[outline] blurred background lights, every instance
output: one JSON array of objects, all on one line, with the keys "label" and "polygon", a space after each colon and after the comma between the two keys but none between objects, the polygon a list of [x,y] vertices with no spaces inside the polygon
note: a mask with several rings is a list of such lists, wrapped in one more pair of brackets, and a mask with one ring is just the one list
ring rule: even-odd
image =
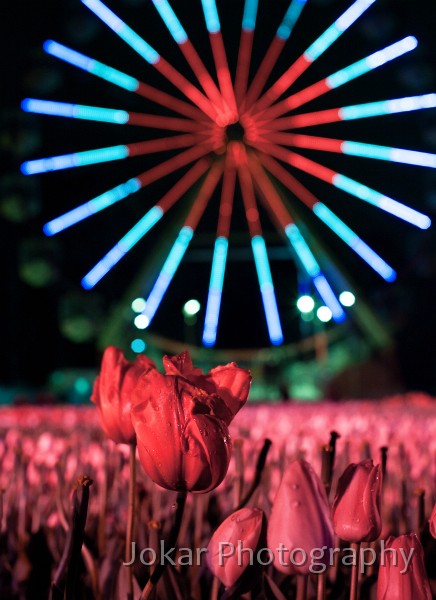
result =
[{"label": "blurred background lights", "polygon": [[74,388],[78,395],[84,395],[91,391],[91,385],[89,381],[84,377],[80,377],[75,381],[74,386]]},{"label": "blurred background lights", "polygon": [[148,326],[150,321],[148,317],[144,314],[140,314],[135,318],[134,322],[135,326],[139,329],[146,329]]},{"label": "blurred background lights", "polygon": [[304,295],[299,298],[297,302],[297,307],[300,312],[304,314],[309,313],[314,309],[315,303],[312,297],[307,295]]},{"label": "blurred background lights", "polygon": [[184,304],[183,308],[183,312],[184,316],[188,317],[195,316],[200,311],[201,307],[201,305],[198,300],[194,299],[191,299]]},{"label": "blurred background lights", "polygon": [[317,316],[319,320],[325,323],[331,321],[332,317],[332,311],[326,306],[321,306],[317,311]]},{"label": "blurred background lights", "polygon": [[345,291],[340,294],[339,299],[343,306],[348,307],[354,306],[356,299],[354,295],[354,294],[348,291]]},{"label": "blurred background lights", "polygon": [[146,303],[144,298],[137,298],[132,302],[131,306],[132,310],[136,313],[141,313],[145,310],[146,306]]},{"label": "blurred background lights", "polygon": [[136,339],[132,341],[131,346],[131,350],[135,353],[139,354],[145,351],[147,346],[144,340],[140,339]]}]

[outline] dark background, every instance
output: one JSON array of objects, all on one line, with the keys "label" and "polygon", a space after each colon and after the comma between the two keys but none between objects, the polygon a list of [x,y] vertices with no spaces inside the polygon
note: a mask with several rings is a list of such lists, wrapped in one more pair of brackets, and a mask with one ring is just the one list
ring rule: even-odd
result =
[{"label": "dark background", "polygon": [[[2,7],[2,81],[1,144],[3,173],[0,185],[0,253],[3,271],[0,380],[4,385],[44,385],[53,369],[95,367],[100,357],[97,339],[113,308],[163,242],[173,239],[171,233],[187,209],[182,202],[91,292],[81,292],[80,279],[177,179],[178,173],[51,239],[44,238],[42,224],[153,165],[161,157],[145,157],[30,177],[20,175],[19,164],[25,160],[129,142],[159,136],[161,132],[21,113],[19,103],[26,96],[166,115],[166,110],[43,53],[42,43],[51,38],[173,94],[179,93],[108,29],[79,0],[45,1],[41,3],[17,1]],[[393,334],[396,355],[405,387],[436,393],[436,260],[434,227],[424,232],[307,176],[297,176],[368,242],[398,271],[397,282],[387,285],[339,240],[321,225],[310,222],[339,265],[353,278],[357,295],[365,298]],[[296,91],[408,35],[416,35],[419,49],[310,103],[309,111],[436,91],[436,3],[423,0],[379,0],[295,84]],[[249,240],[241,206],[237,198],[231,240],[234,250],[226,276],[218,344],[219,348],[264,347],[268,342],[254,265],[246,256]],[[436,211],[435,170],[323,153],[301,152],[433,217]],[[152,331],[183,341],[186,331],[181,312],[182,303],[194,296],[205,306],[218,202],[217,196],[205,215],[196,238],[153,323]],[[436,152],[436,114],[435,109],[313,128],[308,133],[426,151]],[[301,330],[295,302],[299,292],[296,267],[282,252],[282,243],[266,217],[261,214],[272,259],[271,263],[287,344],[300,339]],[[190,71],[150,2],[143,0],[113,0],[107,4],[188,78]],[[271,84],[351,3],[340,0],[310,0],[271,78]],[[171,2],[210,71],[213,64],[199,1],[175,1]],[[261,0],[252,69],[260,62],[289,2]],[[235,67],[243,3],[235,0],[218,1],[231,67]],[[72,315],[87,325],[80,339]]]}]

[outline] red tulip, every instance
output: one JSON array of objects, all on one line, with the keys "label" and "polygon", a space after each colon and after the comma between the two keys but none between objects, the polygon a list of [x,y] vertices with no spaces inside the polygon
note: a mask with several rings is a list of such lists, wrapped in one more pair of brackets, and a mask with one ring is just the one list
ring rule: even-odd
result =
[{"label": "red tulip", "polygon": [[232,364],[212,370],[209,374],[203,375],[200,370],[193,367],[189,354],[185,352],[180,356],[164,359],[166,374],[162,374],[155,370],[150,370],[141,377],[135,390],[132,420],[136,432],[140,462],[152,480],[166,489],[182,491],[207,492],[218,486],[226,475],[231,455],[231,443],[228,426],[236,413],[247,400],[251,379],[250,373]]},{"label": "red tulip", "polygon": [[[219,580],[228,588],[237,586],[239,594],[244,592],[240,589],[249,583],[251,587],[256,584],[256,580],[261,571],[261,564],[257,558],[259,550],[265,547],[265,529],[266,521],[263,511],[257,508],[242,508],[225,519],[211,537],[208,547],[207,559],[210,569]],[[268,556],[260,557],[262,561],[266,561]]]},{"label": "red tulip", "polygon": [[424,564],[424,554],[422,546],[416,534],[400,535],[398,538],[390,537],[387,541],[380,562],[377,591],[377,600],[431,600],[432,596]]},{"label": "red tulip", "polygon": [[135,440],[135,433],[131,419],[131,414],[132,395],[140,376],[145,372],[156,369],[154,363],[144,355],[138,355],[136,361],[132,363],[126,360],[121,350],[115,347],[111,346],[104,351],[101,367],[100,375],[96,378],[91,399],[97,406],[102,428],[107,436],[117,443],[132,444]]},{"label": "red tulip", "polygon": [[379,537],[382,525],[380,513],[381,495],[381,483],[382,479],[380,465],[374,466],[372,460],[368,459],[356,464],[350,464],[339,479],[337,491],[332,510],[334,528],[335,532],[341,539],[351,542],[374,541]]},{"label": "red tulip", "polygon": [[268,545],[274,553],[274,565],[279,571],[288,574],[297,572],[301,574],[310,574],[312,566],[312,560],[316,559],[318,565],[327,565],[329,560],[329,553],[328,549],[333,547],[334,538],[329,506],[324,487],[309,463],[301,459],[292,462],[285,473],[274,501],[268,527]]},{"label": "red tulip", "polygon": [[432,511],[429,521],[429,526],[430,532],[433,538],[436,538],[436,504],[435,504]]}]

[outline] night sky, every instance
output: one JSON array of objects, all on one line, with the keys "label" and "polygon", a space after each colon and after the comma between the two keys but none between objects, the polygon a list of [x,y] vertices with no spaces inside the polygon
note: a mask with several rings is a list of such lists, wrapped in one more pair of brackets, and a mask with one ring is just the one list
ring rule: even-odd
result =
[{"label": "night sky", "polygon": [[[1,153],[4,172],[0,181],[0,239],[3,274],[0,385],[44,385],[53,369],[95,367],[100,357],[96,340],[114,307],[131,287],[146,290],[148,281],[138,281],[138,272],[159,268],[188,207],[182,202],[91,292],[82,291],[79,280],[178,179],[179,171],[115,206],[51,239],[42,234],[43,223],[158,163],[160,155],[24,178],[19,167],[24,160],[143,140],[162,134],[158,131],[26,114],[20,111],[20,100],[30,97],[170,115],[149,102],[45,54],[41,46],[46,39],[54,39],[181,98],[180,94],[76,0],[34,2],[18,0],[3,7],[2,70]],[[304,184],[353,228],[395,268],[399,277],[393,285],[385,283],[324,226],[302,211],[303,218],[353,284],[357,297],[363,297],[382,320],[395,340],[395,351],[406,387],[436,393],[436,260],[434,227],[424,232],[308,176],[294,172]],[[428,0],[380,0],[295,83],[296,91],[410,34],[419,40],[419,49],[308,104],[308,111],[436,92],[436,4]],[[269,345],[254,265],[249,253],[249,239],[239,194],[236,200],[218,346],[222,348],[261,347]],[[300,153],[436,218],[436,177],[433,170],[307,150]],[[153,323],[153,332],[180,341],[187,335],[180,307],[193,296],[205,306],[219,198],[217,194],[208,208],[194,241]],[[304,132],[314,134],[436,153],[436,109],[322,126]],[[299,293],[298,272],[267,216],[261,211],[265,236],[271,251],[271,266],[287,344],[302,336],[295,301]],[[149,0],[113,0],[107,4],[188,78],[190,71]],[[350,5],[342,0],[310,0],[271,77],[270,84]],[[261,60],[288,4],[287,0],[260,0],[259,27],[256,33],[252,73]],[[213,65],[199,0],[171,2],[210,71]],[[235,67],[243,3],[235,0],[218,0],[231,67]],[[81,340],[74,324],[79,316],[87,324]],[[193,338],[200,342],[201,326]]]}]

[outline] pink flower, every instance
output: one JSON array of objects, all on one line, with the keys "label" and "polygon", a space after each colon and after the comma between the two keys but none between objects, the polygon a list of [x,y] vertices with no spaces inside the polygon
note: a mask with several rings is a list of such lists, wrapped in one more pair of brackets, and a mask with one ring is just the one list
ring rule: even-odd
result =
[{"label": "pink flower", "polygon": [[207,558],[210,569],[219,580],[228,588],[238,587],[238,592],[243,594],[242,589],[247,584],[255,585],[257,577],[260,573],[260,562],[256,560],[257,552],[265,546],[265,537],[266,521],[263,511],[257,508],[242,508],[226,518],[213,534],[209,542]]},{"label": "pink flower", "polygon": [[379,537],[382,525],[380,513],[381,495],[381,482],[382,478],[380,465],[374,466],[372,460],[368,459],[356,464],[350,464],[339,479],[337,491],[332,510],[334,529],[339,538],[351,542],[374,541]]},{"label": "pink flower", "polygon": [[397,536],[397,538],[391,537],[386,542],[384,555],[380,565],[377,590],[377,600],[431,600],[432,596],[424,564],[424,553],[421,543],[415,534]]},{"label": "pink flower", "polygon": [[[280,571],[287,574],[293,573],[310,574],[311,553],[318,549],[333,547],[333,531],[330,514],[330,510],[324,487],[309,463],[300,459],[291,463],[285,473],[274,501],[268,527],[268,546],[274,551],[274,566]],[[317,562],[327,565],[329,558],[328,549]]]},{"label": "pink flower", "polygon": [[111,346],[104,351],[100,374],[96,379],[91,399],[96,404],[98,411],[102,428],[108,437],[117,443],[132,444],[135,440],[135,433],[131,420],[132,394],[140,376],[145,372],[156,369],[153,361],[144,355],[138,355],[136,362],[128,362],[123,355],[122,351],[115,347]]},{"label": "pink flower", "polygon": [[137,436],[139,458],[144,469],[154,482],[167,489],[184,491],[207,492],[218,486],[226,475],[231,455],[231,442],[228,426],[235,415],[248,398],[251,379],[249,371],[239,368],[233,363],[223,367],[218,367],[204,376],[200,370],[193,367],[189,354],[185,352],[175,357],[163,359],[166,375],[152,369],[142,375],[135,390],[132,420]]}]

